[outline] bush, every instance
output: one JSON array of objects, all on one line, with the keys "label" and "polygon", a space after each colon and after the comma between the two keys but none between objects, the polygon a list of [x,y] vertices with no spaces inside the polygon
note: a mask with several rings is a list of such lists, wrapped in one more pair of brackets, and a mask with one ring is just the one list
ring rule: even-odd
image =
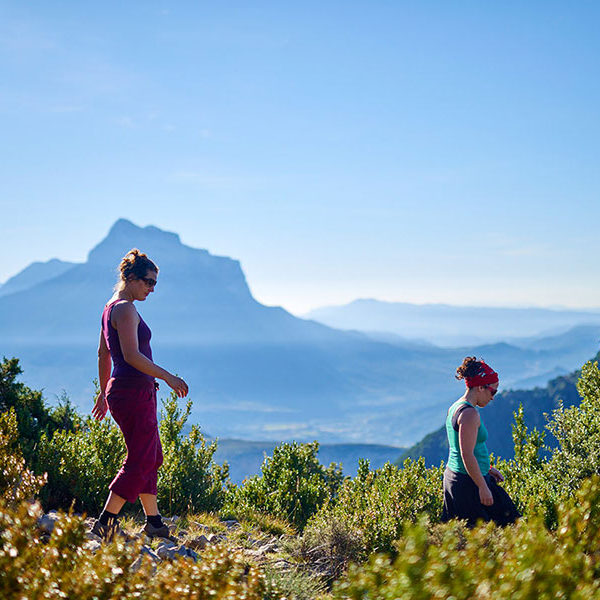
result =
[{"label": "bush", "polygon": [[[44,433],[40,440],[35,464],[37,472],[48,472],[48,485],[42,490],[41,498],[47,508],[66,508],[73,505],[76,510],[94,514],[100,511],[108,493],[108,486],[118,471],[126,455],[126,449],[123,437],[118,427],[109,418],[99,423],[89,416],[79,428],[73,431],[58,430],[51,436]],[[158,488],[158,500],[165,514],[218,510],[224,501],[225,493],[224,487],[228,474],[227,466],[221,467],[211,461],[217,444],[207,445],[197,427],[193,426],[188,436],[183,436],[183,429],[191,409],[191,400],[183,413],[178,407],[176,395],[172,393],[169,400],[165,402],[159,426],[163,447],[164,463],[159,471]]]},{"label": "bush", "polygon": [[524,514],[529,516],[538,515],[544,519],[547,527],[554,529],[558,522],[557,508],[561,502],[571,497],[585,479],[600,471],[600,373],[597,362],[588,361],[583,367],[577,386],[582,399],[581,404],[567,409],[561,408],[554,411],[547,427],[557,440],[558,446],[547,456],[542,457],[542,450],[551,451],[543,446],[545,432],[528,432],[523,422],[523,411],[516,412],[513,430],[513,438],[515,446],[515,459],[508,461],[499,461],[498,467],[506,477],[505,487]]},{"label": "bush", "polygon": [[33,464],[38,442],[44,433],[51,434],[58,429],[75,429],[79,423],[75,410],[66,396],[61,397],[58,408],[50,409],[45,406],[41,392],[32,390],[16,379],[22,372],[17,358],[8,359],[4,358],[0,365],[0,412],[6,412],[13,408],[17,421],[19,446],[28,464]]},{"label": "bush", "polygon": [[[155,574],[149,557],[141,560],[138,568],[131,568],[139,555],[139,545],[119,542],[103,545],[95,554],[85,546],[85,523],[81,518],[68,514],[61,514],[48,543],[44,543],[36,527],[36,522],[42,513],[40,504],[21,503],[15,510],[0,507],[0,598],[71,598],[105,600],[116,598],[157,600],[191,598],[198,600],[229,600],[233,599],[260,600],[266,595],[267,588],[264,577],[258,569],[246,563],[241,556],[221,546],[212,547],[203,552],[201,561],[195,563],[184,559],[158,564]],[[274,600],[280,598],[275,589],[271,589],[270,596]]]},{"label": "bush", "polygon": [[331,462],[330,467],[324,467],[318,460],[317,456],[319,445],[316,441],[308,444],[284,443],[274,449],[272,457],[266,457],[261,467],[262,477],[255,476],[244,481],[242,486],[232,488],[225,509],[230,513],[242,517],[248,513],[259,512],[268,513],[287,520],[299,529],[303,528],[309,518],[327,501],[334,497],[343,479],[341,466]]},{"label": "bush", "polygon": [[552,455],[549,466],[550,472],[554,474],[554,480],[558,482],[563,493],[568,496],[578,488],[583,480],[600,471],[600,372],[597,361],[584,364],[577,386],[582,400],[579,406],[566,409],[561,407],[553,413],[553,417],[548,427],[558,441],[559,446]]},{"label": "bush", "polygon": [[119,428],[109,419],[100,422],[88,417],[77,431],[57,430],[53,435],[43,434],[40,440],[35,463],[37,472],[48,472],[48,483],[41,492],[41,498],[46,508],[67,508],[72,505],[76,510],[94,514],[98,513],[106,500],[109,485],[119,469],[126,454],[125,444]]},{"label": "bush", "polygon": [[16,412],[12,407],[6,412],[0,413],[0,505],[14,505],[37,494],[45,481],[45,477],[36,476],[27,468],[18,443],[19,435]]},{"label": "bush", "polygon": [[361,532],[354,529],[346,522],[335,517],[324,521],[317,526],[307,527],[301,537],[292,539],[288,543],[288,550],[303,565],[322,580],[330,583],[341,576],[345,571],[350,563],[360,560],[364,549],[364,545]]},{"label": "bush", "polygon": [[198,427],[193,425],[188,435],[183,436],[183,430],[191,411],[192,401],[188,400],[185,410],[179,409],[176,394],[172,391],[169,400],[164,402],[159,427],[163,449],[164,461],[159,473],[158,488],[158,500],[162,510],[171,514],[181,514],[186,511],[197,512],[203,511],[207,512],[216,511],[222,506],[225,499],[229,472],[227,464],[219,466],[212,460],[217,448],[217,442],[207,444]]},{"label": "bush", "polygon": [[367,565],[351,567],[346,578],[334,585],[334,599],[362,599],[366,598],[420,600],[431,598],[522,600],[566,598],[583,600],[597,597],[600,592],[599,567],[595,556],[600,540],[600,478],[594,477],[583,486],[574,500],[562,505],[559,511],[560,526],[556,536],[547,530],[541,518],[522,519],[515,525],[501,529],[491,523],[469,530],[462,530],[460,537],[456,535],[456,522],[437,526],[442,535],[437,544],[433,543],[425,522],[407,526],[397,545],[398,554],[395,560],[383,555],[373,556]]},{"label": "bush", "polygon": [[544,521],[547,527],[551,529],[555,528],[557,523],[557,508],[560,501],[561,491],[557,487],[555,477],[548,472],[548,458],[543,456],[545,432],[534,429],[530,433],[524,423],[523,409],[521,405],[518,412],[514,414],[513,437],[515,452],[515,458],[508,461],[500,460],[496,462],[496,466],[504,476],[505,480],[503,485],[521,512],[527,516],[540,516]]},{"label": "bush", "polygon": [[442,499],[442,468],[426,469],[423,457],[417,461],[407,459],[401,469],[389,463],[374,471],[369,470],[369,461],[360,460],[356,478],[344,481],[335,500],[324,507],[307,525],[307,531],[317,539],[326,532],[332,521],[339,523],[357,533],[362,541],[362,549],[361,554],[364,559],[370,552],[394,551],[394,541],[401,536],[405,521],[415,522],[421,513],[427,512],[433,522],[438,521],[441,515]]}]

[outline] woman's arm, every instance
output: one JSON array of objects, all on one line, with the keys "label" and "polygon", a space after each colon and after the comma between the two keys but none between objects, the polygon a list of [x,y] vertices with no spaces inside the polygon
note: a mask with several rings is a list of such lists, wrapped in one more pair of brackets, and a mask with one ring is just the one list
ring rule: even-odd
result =
[{"label": "woman's arm", "polygon": [[465,409],[459,416],[458,420],[459,432],[459,443],[462,459],[468,474],[477,486],[479,490],[480,501],[484,505],[488,506],[493,504],[493,498],[488,486],[482,474],[477,461],[474,455],[474,449],[476,442],[477,434],[480,423],[480,419],[479,415],[475,409]]},{"label": "woman's arm", "polygon": [[98,350],[98,365],[99,385],[101,393],[105,394],[108,381],[110,377],[111,368],[112,364],[109,350],[107,346],[105,338],[102,331],[100,333],[100,338]]},{"label": "woman's arm", "polygon": [[131,302],[125,302],[114,306],[112,313],[112,318],[118,332],[122,354],[126,362],[141,372],[165,381],[176,392],[179,397],[185,397],[188,392],[188,387],[184,380],[173,375],[153,362],[139,351],[138,338],[137,332],[139,323],[139,315]]},{"label": "woman's arm", "polygon": [[110,377],[111,365],[111,360],[110,353],[108,348],[102,331],[101,330],[98,351],[98,373],[100,390],[96,398],[94,406],[92,410],[92,415],[98,420],[102,420],[105,416],[108,408],[105,397],[107,383]]}]

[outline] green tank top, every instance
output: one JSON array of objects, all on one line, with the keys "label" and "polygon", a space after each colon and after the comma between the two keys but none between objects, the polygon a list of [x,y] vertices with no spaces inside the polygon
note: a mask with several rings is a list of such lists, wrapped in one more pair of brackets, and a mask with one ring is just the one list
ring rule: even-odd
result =
[{"label": "green tank top", "polygon": [[[449,456],[447,466],[451,471],[467,474],[460,451],[458,431],[455,430],[452,424],[452,420],[455,413],[462,405],[473,406],[468,402],[462,399],[458,399],[449,409],[446,421],[446,428],[449,446]],[[474,456],[477,461],[482,474],[484,476],[489,472],[490,466],[490,459],[488,450],[485,442],[488,436],[487,430],[482,420],[480,420],[480,425],[478,429],[475,447],[474,448]]]}]

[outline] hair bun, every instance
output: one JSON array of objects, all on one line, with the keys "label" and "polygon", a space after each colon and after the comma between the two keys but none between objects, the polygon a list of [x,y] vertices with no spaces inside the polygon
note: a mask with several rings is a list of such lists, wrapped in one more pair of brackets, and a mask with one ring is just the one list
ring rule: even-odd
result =
[{"label": "hair bun", "polygon": [[456,373],[455,377],[459,380],[464,379],[468,377],[473,377],[479,374],[483,368],[482,365],[482,361],[478,361],[475,356],[469,356],[465,357],[461,365],[456,369]]},{"label": "hair bun", "polygon": [[120,262],[119,266],[120,280],[116,287],[121,288],[129,279],[141,279],[146,277],[148,271],[154,271],[158,272],[158,268],[154,262],[144,253],[137,248],[132,248],[125,255]]}]

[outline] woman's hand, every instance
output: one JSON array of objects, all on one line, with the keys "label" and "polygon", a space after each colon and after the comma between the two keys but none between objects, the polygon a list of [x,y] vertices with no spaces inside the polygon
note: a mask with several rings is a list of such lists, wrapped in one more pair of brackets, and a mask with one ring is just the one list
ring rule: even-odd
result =
[{"label": "woman's hand", "polygon": [[92,416],[98,421],[103,420],[108,410],[108,406],[103,392],[99,392],[96,398],[94,406],[92,410]]},{"label": "woman's hand", "polygon": [[504,477],[502,475],[496,468],[492,467],[491,466],[489,473],[494,479],[497,483],[500,483],[504,481]]},{"label": "woman's hand", "polygon": [[165,381],[176,393],[178,397],[183,398],[188,395],[188,386],[186,382],[182,379],[176,376],[169,374]]},{"label": "woman's hand", "polygon": [[481,504],[485,506],[491,506],[493,503],[493,497],[491,492],[489,488],[485,482],[479,489],[479,495]]}]

